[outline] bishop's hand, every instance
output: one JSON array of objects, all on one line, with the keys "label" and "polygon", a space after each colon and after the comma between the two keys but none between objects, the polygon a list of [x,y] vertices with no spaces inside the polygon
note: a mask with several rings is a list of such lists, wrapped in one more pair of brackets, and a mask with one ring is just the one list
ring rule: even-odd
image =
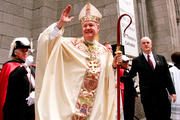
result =
[{"label": "bishop's hand", "polygon": [[69,4],[63,11],[59,20],[57,24],[57,26],[59,29],[65,24],[71,21],[74,17],[69,17],[70,12],[72,8],[71,4],[70,6]]},{"label": "bishop's hand", "polygon": [[120,65],[122,61],[122,54],[116,54],[114,57],[112,65],[114,69],[115,67],[116,69],[117,65]]}]

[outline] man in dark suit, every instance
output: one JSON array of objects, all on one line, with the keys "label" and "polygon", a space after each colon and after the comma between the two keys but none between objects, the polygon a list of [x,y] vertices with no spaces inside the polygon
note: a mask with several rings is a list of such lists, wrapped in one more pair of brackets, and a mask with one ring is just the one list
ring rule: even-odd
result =
[{"label": "man in dark suit", "polygon": [[148,37],[142,37],[141,42],[142,54],[137,57],[133,59],[132,64],[131,70],[130,71],[128,77],[131,78],[135,77],[137,72],[139,75],[139,81],[141,97],[141,101],[144,109],[145,115],[147,120],[170,120],[171,107],[169,99],[170,101],[172,98],[172,96],[175,103],[176,97],[175,90],[171,79],[167,63],[164,56],[158,55],[152,53],[152,42],[150,38]]}]

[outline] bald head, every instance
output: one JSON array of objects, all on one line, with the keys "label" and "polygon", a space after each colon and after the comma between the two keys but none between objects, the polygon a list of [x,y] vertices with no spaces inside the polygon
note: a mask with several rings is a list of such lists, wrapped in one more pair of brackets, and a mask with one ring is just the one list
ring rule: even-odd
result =
[{"label": "bald head", "polygon": [[150,38],[148,37],[143,37],[141,40],[141,48],[144,53],[149,54],[152,50],[152,42]]}]

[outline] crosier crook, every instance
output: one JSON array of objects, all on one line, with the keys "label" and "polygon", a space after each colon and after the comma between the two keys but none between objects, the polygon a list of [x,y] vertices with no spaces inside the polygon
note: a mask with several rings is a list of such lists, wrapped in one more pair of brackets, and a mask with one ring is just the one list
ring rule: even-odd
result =
[{"label": "crosier crook", "polygon": [[[125,28],[124,33],[124,35],[127,29],[131,24],[132,22],[132,18],[127,14],[123,14],[119,17],[117,25],[117,45],[116,52],[114,53],[118,54],[122,54],[122,52],[120,50],[120,43],[122,39],[121,36],[120,26],[120,22],[122,18],[122,17],[127,16],[130,18],[130,21],[127,27]],[[117,120],[120,120],[120,76],[121,78],[120,73],[120,64],[118,64],[117,67]]]}]

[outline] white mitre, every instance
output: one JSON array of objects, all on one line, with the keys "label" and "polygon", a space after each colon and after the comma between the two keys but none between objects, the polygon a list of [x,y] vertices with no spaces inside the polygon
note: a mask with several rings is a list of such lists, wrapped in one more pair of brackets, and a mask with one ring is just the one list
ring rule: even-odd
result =
[{"label": "white mitre", "polygon": [[102,17],[102,16],[98,9],[90,3],[88,2],[83,8],[80,13],[79,15],[79,19],[81,23],[84,23],[86,21],[93,21],[97,23],[99,23]]}]

